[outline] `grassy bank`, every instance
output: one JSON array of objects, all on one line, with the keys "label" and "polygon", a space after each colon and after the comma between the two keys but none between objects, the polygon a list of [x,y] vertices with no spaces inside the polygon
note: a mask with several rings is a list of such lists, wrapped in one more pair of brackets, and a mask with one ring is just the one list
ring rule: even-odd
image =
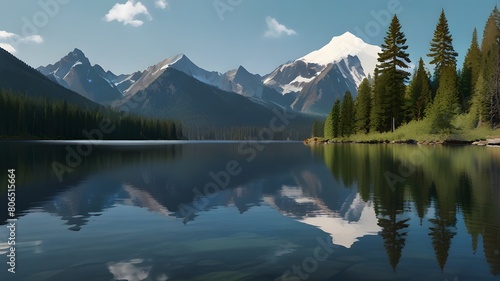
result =
[{"label": "grassy bank", "polygon": [[337,143],[343,142],[366,143],[453,143],[471,143],[479,141],[484,141],[490,138],[500,138],[500,129],[493,130],[489,126],[485,126],[473,129],[468,124],[469,122],[464,118],[458,118],[454,121],[453,128],[439,133],[433,133],[426,121],[411,122],[400,127],[393,132],[381,133],[372,133],[366,134],[360,133],[353,135],[331,139],[327,139],[319,137],[311,138],[305,141],[307,143],[324,143],[328,142]]}]

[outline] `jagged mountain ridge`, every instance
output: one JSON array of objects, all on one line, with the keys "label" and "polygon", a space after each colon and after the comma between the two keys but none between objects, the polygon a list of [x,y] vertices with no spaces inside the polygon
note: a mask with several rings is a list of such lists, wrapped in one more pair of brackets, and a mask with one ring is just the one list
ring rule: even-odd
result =
[{"label": "jagged mountain ridge", "polygon": [[287,95],[283,95],[274,89],[263,84],[261,75],[251,73],[242,66],[240,66],[237,70],[230,71],[225,74],[232,83],[232,87],[231,91],[242,95],[258,102],[259,101],[270,102],[284,107],[288,109],[297,96],[293,93]]},{"label": "jagged mountain ridge", "polygon": [[74,91],[87,98],[95,102],[102,104],[107,104],[123,97],[121,92],[110,79],[117,79],[118,77],[110,72],[106,72],[98,65],[92,66],[89,60],[80,49],[75,49],[55,64],[40,67],[36,69],[52,80],[69,89]]},{"label": "jagged mountain ridge", "polygon": [[166,59],[158,64],[147,68],[139,77],[136,82],[131,85],[125,92],[127,94],[135,94],[156,79],[166,70],[170,68],[178,70],[195,79],[203,83],[216,87],[221,90],[228,92],[233,92],[254,100],[258,102],[270,102],[283,107],[289,108],[295,97],[293,94],[285,97],[276,91],[266,86],[262,82],[262,77],[256,74],[251,74],[242,66],[235,70],[229,71],[223,74],[213,71],[208,71],[201,68],[195,64],[184,54],[179,54]]},{"label": "jagged mountain ridge", "polygon": [[293,109],[303,112],[324,114],[325,115],[329,113],[336,99],[341,99],[347,90],[355,95],[357,92],[357,87],[356,78],[348,74],[350,69],[360,69],[360,62],[358,57],[349,56],[349,57],[334,64],[330,64],[318,75],[313,78],[309,83],[305,84],[292,105]]},{"label": "jagged mountain ridge", "polygon": [[[249,99],[233,92],[224,91],[216,87],[202,82],[175,68],[165,67],[161,64],[147,68],[139,80],[130,88],[126,97],[116,104],[117,108],[128,107],[132,112],[159,118],[166,118],[178,120],[187,125],[221,127],[219,128],[245,126],[268,126],[275,114],[269,107],[253,102]],[[295,116],[293,122],[313,122],[303,116]],[[275,105],[275,109],[280,108]]]},{"label": "jagged mountain ridge", "polygon": [[300,58],[282,65],[268,75],[262,76],[250,73],[243,66],[225,73],[205,70],[194,63],[184,54],[175,55],[143,71],[139,71],[129,75],[117,75],[105,70],[98,65],[91,66],[89,61],[81,51],[76,49],[56,64],[38,68],[41,72],[45,74],[52,80],[89,98],[102,104],[107,104],[143,90],[164,73],[168,69],[175,69],[203,83],[217,88],[223,91],[236,93],[249,99],[255,103],[269,107],[278,106],[301,112],[318,115],[327,115],[336,99],[342,98],[345,92],[349,91],[355,96],[357,92],[357,87],[365,77],[372,73],[376,65],[379,47],[367,44],[361,39],[348,32],[334,38],[323,47]]}]

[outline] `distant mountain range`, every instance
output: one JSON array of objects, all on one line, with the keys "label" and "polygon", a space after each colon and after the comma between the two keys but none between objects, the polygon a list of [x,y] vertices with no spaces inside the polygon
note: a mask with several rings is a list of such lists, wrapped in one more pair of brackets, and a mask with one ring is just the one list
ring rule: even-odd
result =
[{"label": "distant mountain range", "polygon": [[[353,95],[357,95],[357,88],[363,79],[372,74],[375,68],[380,47],[367,44],[351,33],[347,32],[340,36],[334,37],[327,45],[296,60],[283,64],[264,77],[248,72],[242,65],[237,69],[222,73],[206,70],[196,65],[184,54],[175,55],[145,70],[125,75],[116,75],[98,65],[91,65],[88,58],[80,50],[76,49],[54,64],[38,68],[38,70],[57,83],[72,90],[97,103],[106,104],[119,100],[125,101],[151,85],[168,69],[175,69],[198,81],[223,91],[235,93],[247,98],[255,103],[268,107],[277,106],[299,112],[317,115],[327,115],[336,99],[341,99],[346,91],[350,91]],[[168,92],[168,89],[161,89]]]},{"label": "distant mountain range", "polygon": [[152,83],[167,69],[175,69],[203,83],[217,88],[222,91],[236,93],[258,102],[263,102],[274,103],[283,107],[289,108],[295,97],[294,95],[285,96],[271,88],[266,86],[262,82],[262,78],[258,75],[249,73],[245,68],[241,66],[237,69],[223,74],[217,72],[204,70],[196,65],[184,54],[179,54],[165,60],[154,66],[152,66],[142,72],[138,72],[137,78],[135,82],[130,84],[130,87],[123,91],[123,95],[134,95],[139,91],[145,89],[146,86]]},{"label": "distant mountain range", "polygon": [[115,74],[104,69],[98,64],[93,65],[81,50],[75,49],[53,64],[40,67],[36,70],[26,65],[2,49],[0,59],[2,58],[0,83],[3,88],[34,95],[51,97],[84,105],[110,105],[118,109],[125,106],[134,113],[148,116],[173,119],[189,124],[204,126],[226,127],[267,126],[277,110],[297,113],[297,119],[304,124],[312,123],[312,120],[328,114],[335,100],[343,97],[345,92],[349,91],[355,96],[360,82],[374,71],[380,47],[367,44],[349,32],[334,38],[325,46],[298,59],[281,65],[269,74],[264,76],[250,73],[243,67],[223,73],[208,71],[196,65],[184,54],[175,55],[157,64],[131,74]]}]

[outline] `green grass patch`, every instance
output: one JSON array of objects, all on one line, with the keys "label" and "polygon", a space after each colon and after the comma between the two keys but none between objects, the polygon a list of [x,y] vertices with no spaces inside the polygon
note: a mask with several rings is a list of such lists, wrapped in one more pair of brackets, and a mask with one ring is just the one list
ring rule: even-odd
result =
[{"label": "green grass patch", "polygon": [[[343,142],[401,142],[415,141],[420,142],[436,142],[449,141],[472,142],[500,136],[500,129],[492,129],[488,126],[482,126],[474,129],[474,120],[468,115],[463,114],[456,117],[452,122],[453,128],[449,130],[436,134],[431,133],[431,126],[427,120],[417,121],[413,121],[403,125],[393,132],[381,133],[372,133],[366,134],[360,133],[346,137],[342,137],[336,138],[330,141]],[[328,140],[321,138],[317,138],[317,142],[324,142]]]}]

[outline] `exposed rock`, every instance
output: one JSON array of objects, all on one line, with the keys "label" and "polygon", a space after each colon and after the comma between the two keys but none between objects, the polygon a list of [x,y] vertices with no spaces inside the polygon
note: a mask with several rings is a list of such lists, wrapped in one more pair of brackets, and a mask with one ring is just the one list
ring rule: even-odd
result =
[{"label": "exposed rock", "polygon": [[500,146],[500,138],[489,138],[491,139],[487,139],[487,145],[492,146]]}]

